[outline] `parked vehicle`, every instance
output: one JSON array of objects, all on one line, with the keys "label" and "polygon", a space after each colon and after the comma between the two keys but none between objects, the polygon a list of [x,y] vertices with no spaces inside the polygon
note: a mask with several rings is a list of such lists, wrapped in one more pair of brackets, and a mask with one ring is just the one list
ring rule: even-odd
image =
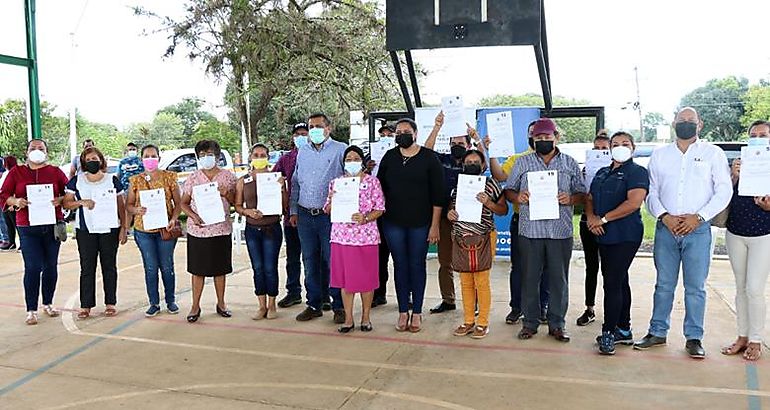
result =
[{"label": "parked vehicle", "polygon": [[742,141],[731,141],[729,142],[714,142],[713,144],[721,148],[725,153],[727,157],[729,165],[732,165],[733,161],[741,157],[741,151],[742,147],[747,146],[747,143]]},{"label": "parked vehicle", "polygon": [[[161,152],[161,159],[159,165],[160,169],[176,172],[180,184],[184,183],[188,175],[198,169],[197,158],[193,148],[169,150]],[[227,150],[222,150],[218,160],[218,164],[221,168],[235,171],[232,158],[230,154]]]}]

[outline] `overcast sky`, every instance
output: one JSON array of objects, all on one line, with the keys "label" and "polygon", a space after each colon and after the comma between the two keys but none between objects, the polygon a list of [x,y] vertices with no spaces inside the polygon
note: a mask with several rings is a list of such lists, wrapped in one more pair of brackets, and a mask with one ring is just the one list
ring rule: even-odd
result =
[{"label": "overcast sky", "polygon": [[[770,77],[770,51],[767,46],[768,27],[765,16],[770,15],[770,1],[734,0],[727,2],[707,2],[691,0],[594,0],[587,2],[568,0],[545,0],[553,94],[588,99],[594,104],[606,106],[608,126],[632,128],[636,121],[635,113],[619,109],[635,99],[634,66],[639,68],[642,106],[645,111],[658,111],[670,116],[682,95],[712,78],[733,75],[745,76],[753,82]],[[155,28],[155,21],[133,15],[130,6],[139,4],[166,14],[179,14],[184,6],[181,1],[121,0],[37,0],[38,47],[41,97],[56,104],[64,112],[73,101],[88,119],[124,126],[134,122],[149,121],[157,109],[188,96],[205,98],[209,109],[223,117],[222,98],[224,86],[205,76],[201,66],[180,56],[169,60],[160,58],[168,44],[165,34],[142,36],[142,30]],[[442,95],[461,94],[469,105],[482,97],[497,93],[517,94],[541,91],[531,47],[488,48],[416,51],[414,59],[430,71],[422,89],[423,100],[437,105]],[[25,56],[22,0],[6,1],[0,7],[0,53]],[[0,65],[0,100],[25,97],[27,91],[25,69]],[[76,29],[74,59],[69,35]]]}]

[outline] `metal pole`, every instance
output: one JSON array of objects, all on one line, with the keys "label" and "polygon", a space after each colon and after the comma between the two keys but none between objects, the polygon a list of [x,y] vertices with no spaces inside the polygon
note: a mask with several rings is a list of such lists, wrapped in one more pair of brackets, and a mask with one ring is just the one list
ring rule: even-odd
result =
[{"label": "metal pole", "polygon": [[639,117],[640,135],[640,140],[645,141],[643,122],[642,105],[641,107],[640,93],[639,80],[638,71],[638,67],[634,66],[635,76],[636,89],[637,97],[637,101],[636,103]]},{"label": "metal pole", "polygon": [[69,137],[70,159],[74,158],[77,154],[77,137],[76,114],[76,92],[75,88],[76,82],[74,80],[77,72],[76,68],[75,45],[75,32],[70,33],[71,39],[71,66],[70,89],[69,131]]},{"label": "metal pole", "polygon": [[252,133],[250,119],[251,115],[250,110],[250,90],[249,77],[248,72],[245,72],[244,77],[245,102],[246,106],[246,117],[245,119],[246,123],[242,130],[241,147],[241,163],[248,163],[249,151],[249,140],[252,136]]},{"label": "metal pole", "polygon": [[36,35],[36,26],[35,19],[36,7],[35,0],[25,0],[26,45],[27,47],[27,58],[30,60],[28,68],[28,79],[31,134],[33,138],[42,138],[41,119],[41,114],[39,94],[37,66]]}]

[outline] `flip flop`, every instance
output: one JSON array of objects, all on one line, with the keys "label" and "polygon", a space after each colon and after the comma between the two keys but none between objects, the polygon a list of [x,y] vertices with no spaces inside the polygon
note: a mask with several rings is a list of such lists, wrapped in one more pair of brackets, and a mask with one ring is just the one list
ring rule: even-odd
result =
[{"label": "flip flop", "polygon": [[739,346],[737,342],[735,342],[731,344],[731,345],[723,347],[720,352],[724,355],[737,355],[744,352],[747,348],[749,346],[745,345]]}]

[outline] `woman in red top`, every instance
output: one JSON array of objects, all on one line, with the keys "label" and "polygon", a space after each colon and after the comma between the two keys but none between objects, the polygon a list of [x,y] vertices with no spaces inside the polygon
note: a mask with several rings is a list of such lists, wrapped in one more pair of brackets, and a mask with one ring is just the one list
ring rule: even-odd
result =
[{"label": "woman in red top", "polygon": [[[22,253],[25,267],[24,284],[27,314],[26,323],[30,326],[38,323],[37,311],[42,279],[42,299],[44,311],[49,317],[57,317],[59,313],[52,305],[58,275],[57,268],[60,243],[54,235],[56,222],[63,219],[61,205],[67,181],[65,174],[58,168],[47,163],[47,145],[42,139],[33,139],[28,143],[26,164],[12,168],[0,189],[0,204],[16,209],[16,223],[23,251]],[[45,196],[46,192],[51,192],[51,207],[46,210],[46,204],[28,200],[27,189],[36,189],[39,196]]]}]

